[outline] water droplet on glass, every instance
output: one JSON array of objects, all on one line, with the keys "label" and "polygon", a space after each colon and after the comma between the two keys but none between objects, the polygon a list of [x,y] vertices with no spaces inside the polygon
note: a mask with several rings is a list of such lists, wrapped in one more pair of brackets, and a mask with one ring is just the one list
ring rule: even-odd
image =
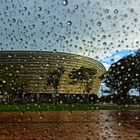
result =
[{"label": "water droplet on glass", "polygon": [[70,22],[69,20],[67,23],[68,26],[71,26],[72,24],[71,20]]},{"label": "water droplet on glass", "polygon": [[98,21],[97,26],[101,26],[101,22],[99,22]]},{"label": "water droplet on glass", "polygon": [[131,7],[130,12],[133,13],[134,11],[133,7],[132,9]]},{"label": "water droplet on glass", "polygon": [[68,5],[68,1],[67,0],[63,0],[62,4],[64,5],[62,6],[67,6]]},{"label": "water droplet on glass", "polygon": [[118,125],[121,126],[121,123],[119,121]]},{"label": "water droplet on glass", "polygon": [[27,7],[24,7],[24,11],[27,11]]},{"label": "water droplet on glass", "polygon": [[108,14],[107,19],[111,19],[111,16],[109,15]]},{"label": "water droplet on glass", "polygon": [[121,112],[118,112],[119,117],[121,114]]},{"label": "water droplet on glass", "polygon": [[117,8],[116,10],[115,8],[114,13],[117,14],[118,12]]},{"label": "water droplet on glass", "polygon": [[69,13],[70,11],[70,9],[67,9],[66,12]]},{"label": "water droplet on glass", "polygon": [[136,18],[135,17],[134,22],[137,22],[139,20]]},{"label": "water droplet on glass", "polygon": [[137,120],[140,118],[137,116],[134,118]]},{"label": "water droplet on glass", "polygon": [[78,5],[75,5],[74,8],[77,9],[78,9]]},{"label": "water droplet on glass", "polygon": [[16,21],[16,19],[12,19],[12,22],[15,23]]},{"label": "water droplet on glass", "polygon": [[105,13],[109,13],[109,9],[105,9]]},{"label": "water droplet on glass", "polygon": [[49,10],[45,10],[47,15],[48,14],[51,12]]},{"label": "water droplet on glass", "polygon": [[103,42],[103,45],[106,46],[107,44],[107,42]]},{"label": "water droplet on glass", "polygon": [[41,11],[42,9],[42,7],[38,7],[38,11]]}]

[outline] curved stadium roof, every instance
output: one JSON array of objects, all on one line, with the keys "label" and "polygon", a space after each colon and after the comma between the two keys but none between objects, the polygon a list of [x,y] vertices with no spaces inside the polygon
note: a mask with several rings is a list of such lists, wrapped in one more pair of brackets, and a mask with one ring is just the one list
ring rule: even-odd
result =
[{"label": "curved stadium roof", "polygon": [[59,90],[58,88],[59,93],[76,93],[83,93],[83,89],[82,85],[78,84],[74,85],[69,84],[70,80],[68,76],[72,69],[75,68],[77,69],[81,67],[81,66],[89,68],[95,68],[97,71],[96,77],[94,80],[93,89],[89,92],[92,94],[97,94],[100,87],[101,80],[98,77],[105,73],[106,71],[105,67],[102,64],[95,60],[90,58],[78,55],[70,54],[68,53],[56,52],[36,51],[1,51],[0,54],[0,63],[13,64],[18,64],[22,65],[27,69],[27,73],[25,77],[28,82],[28,84],[26,88],[26,92],[29,93],[51,93],[53,92],[53,88],[47,86],[47,78],[48,74],[56,68],[60,66],[64,66],[65,71],[60,80],[60,85]]}]

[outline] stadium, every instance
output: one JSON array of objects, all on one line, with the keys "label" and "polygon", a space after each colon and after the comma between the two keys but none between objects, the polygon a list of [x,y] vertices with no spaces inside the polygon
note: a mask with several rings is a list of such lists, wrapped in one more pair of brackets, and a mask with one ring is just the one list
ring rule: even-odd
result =
[{"label": "stadium", "polygon": [[54,92],[54,88],[52,86],[48,86],[47,83],[47,79],[50,73],[60,67],[64,67],[64,72],[61,77],[59,83],[59,85],[57,93],[61,96],[73,95],[75,96],[79,94],[87,94],[84,90],[83,85],[79,83],[75,84],[70,84],[71,80],[69,77],[69,73],[74,69],[78,69],[81,67],[96,69],[96,75],[94,75],[92,88],[88,93],[88,94],[93,95],[97,94],[99,90],[101,82],[100,76],[106,72],[105,68],[102,64],[95,60],[90,58],[78,55],[66,53],[58,52],[53,52],[33,51],[1,51],[0,54],[0,63],[2,64],[19,65],[25,68],[26,70],[25,79],[28,83],[25,88],[25,92],[23,96],[27,96],[28,99],[31,94],[33,98],[44,98],[44,96],[48,96]]}]

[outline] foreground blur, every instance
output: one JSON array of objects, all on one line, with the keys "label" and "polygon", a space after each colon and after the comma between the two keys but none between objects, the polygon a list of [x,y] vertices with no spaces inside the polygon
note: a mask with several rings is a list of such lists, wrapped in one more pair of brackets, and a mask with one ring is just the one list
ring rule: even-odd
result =
[{"label": "foreground blur", "polygon": [[140,137],[140,119],[139,121],[140,115],[140,111],[99,111],[95,110],[93,111],[63,111],[57,112],[59,111],[41,112],[0,112],[0,140],[14,140],[12,139],[19,140],[23,139],[32,140],[66,140],[68,139],[77,140],[126,140],[124,139],[131,140],[138,140]]}]

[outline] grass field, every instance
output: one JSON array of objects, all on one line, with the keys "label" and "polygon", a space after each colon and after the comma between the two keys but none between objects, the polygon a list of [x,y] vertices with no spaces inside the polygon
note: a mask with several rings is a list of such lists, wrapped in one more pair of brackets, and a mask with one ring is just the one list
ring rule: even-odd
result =
[{"label": "grass field", "polygon": [[18,104],[16,105],[0,105],[0,111],[20,111],[18,112],[23,111],[65,111],[82,110],[140,110],[140,106],[134,105],[121,105],[105,104],[91,104],[93,105],[89,104],[90,105],[86,104],[58,104],[54,105],[52,104],[48,105],[42,104],[41,105],[35,104]]}]

